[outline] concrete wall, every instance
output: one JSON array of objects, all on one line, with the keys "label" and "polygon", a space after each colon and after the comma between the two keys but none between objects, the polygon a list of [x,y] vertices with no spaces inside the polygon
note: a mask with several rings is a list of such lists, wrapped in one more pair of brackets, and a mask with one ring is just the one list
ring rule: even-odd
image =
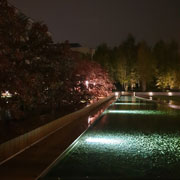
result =
[{"label": "concrete wall", "polygon": [[36,129],[25,134],[8,141],[0,145],[0,164],[11,158],[21,152],[40,141],[48,136],[53,133],[74,121],[75,120],[89,114],[91,112],[101,105],[107,102],[113,98],[114,96],[114,94],[97,102],[91,105],[73,113],[67,115],[51,122]]}]

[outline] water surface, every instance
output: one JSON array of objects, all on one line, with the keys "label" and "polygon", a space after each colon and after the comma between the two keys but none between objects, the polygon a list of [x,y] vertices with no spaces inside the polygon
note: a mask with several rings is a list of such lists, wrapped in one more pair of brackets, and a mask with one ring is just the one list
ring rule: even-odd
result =
[{"label": "water surface", "polygon": [[104,112],[82,136],[60,157],[56,163],[42,179],[102,179],[139,178],[180,178],[180,111],[164,107],[153,102],[147,101],[130,96],[122,96],[108,107]]}]

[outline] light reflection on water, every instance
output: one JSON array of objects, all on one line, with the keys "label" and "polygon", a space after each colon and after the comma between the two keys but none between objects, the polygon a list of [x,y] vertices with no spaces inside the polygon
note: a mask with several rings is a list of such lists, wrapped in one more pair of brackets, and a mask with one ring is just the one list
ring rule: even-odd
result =
[{"label": "light reflection on water", "polygon": [[92,112],[91,113],[88,117],[86,117],[88,123],[88,127],[90,127],[95,121],[105,110],[109,105],[111,105],[114,100],[112,100],[108,102],[98,108]]},{"label": "light reflection on water", "polygon": [[119,114],[132,114],[139,115],[137,114],[148,115],[158,115],[163,114],[161,115],[166,114],[167,114],[167,112],[154,110],[107,110],[103,113],[106,114],[110,113]]},{"label": "light reflection on water", "polygon": [[123,105],[121,106],[126,105],[132,106],[135,105],[135,106],[139,105],[143,106],[141,105],[147,105],[147,103],[134,103],[128,102],[130,103],[113,103],[109,106],[119,105]]},{"label": "light reflection on water", "polygon": [[[133,178],[172,178],[176,177],[180,178],[180,173],[179,169],[180,165],[180,122],[179,118],[180,112],[176,110],[168,109],[156,104],[131,97],[124,96],[120,98],[105,111],[107,112],[92,124],[91,121],[93,117],[89,116],[88,120],[91,125],[88,131],[80,138],[75,146],[69,150],[67,154],[49,173],[49,177],[87,177],[85,176],[94,177],[110,177]],[[71,171],[71,175],[69,175],[68,171]],[[133,106],[128,104],[132,102]]]}]

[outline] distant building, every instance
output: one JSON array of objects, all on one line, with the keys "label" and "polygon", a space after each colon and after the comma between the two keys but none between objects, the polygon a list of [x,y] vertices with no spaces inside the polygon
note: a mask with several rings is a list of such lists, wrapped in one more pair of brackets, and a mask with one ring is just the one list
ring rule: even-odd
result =
[{"label": "distant building", "polygon": [[82,46],[78,43],[70,43],[70,47],[72,51],[79,52],[85,55],[91,55],[91,59],[95,53],[95,49],[87,47],[84,47]]}]

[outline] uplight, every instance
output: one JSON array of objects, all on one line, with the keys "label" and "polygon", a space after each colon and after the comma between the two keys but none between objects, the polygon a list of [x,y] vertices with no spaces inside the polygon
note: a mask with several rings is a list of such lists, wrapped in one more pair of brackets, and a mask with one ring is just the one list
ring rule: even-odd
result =
[{"label": "uplight", "polygon": [[152,96],[153,96],[153,92],[149,92],[149,95]]},{"label": "uplight", "polygon": [[111,105],[131,105],[129,106],[134,105],[148,105],[145,103],[114,103]]},{"label": "uplight", "polygon": [[124,142],[125,141],[121,139],[107,138],[97,138],[89,137],[91,138],[87,138],[86,141],[86,142],[90,143],[94,143],[107,144],[120,144]]},{"label": "uplight", "polygon": [[168,92],[168,96],[172,96],[172,92]]},{"label": "uplight", "polygon": [[89,81],[86,80],[85,83],[88,89]]},{"label": "uplight", "polygon": [[147,115],[156,115],[165,114],[165,112],[161,111],[146,110],[107,110],[103,113],[108,113],[112,114],[110,113],[115,114],[139,114],[142,115],[140,114]]},{"label": "uplight", "polygon": [[12,97],[12,94],[8,92],[10,91],[5,91],[5,92],[1,94],[2,99],[3,98],[7,97],[8,98]]}]

